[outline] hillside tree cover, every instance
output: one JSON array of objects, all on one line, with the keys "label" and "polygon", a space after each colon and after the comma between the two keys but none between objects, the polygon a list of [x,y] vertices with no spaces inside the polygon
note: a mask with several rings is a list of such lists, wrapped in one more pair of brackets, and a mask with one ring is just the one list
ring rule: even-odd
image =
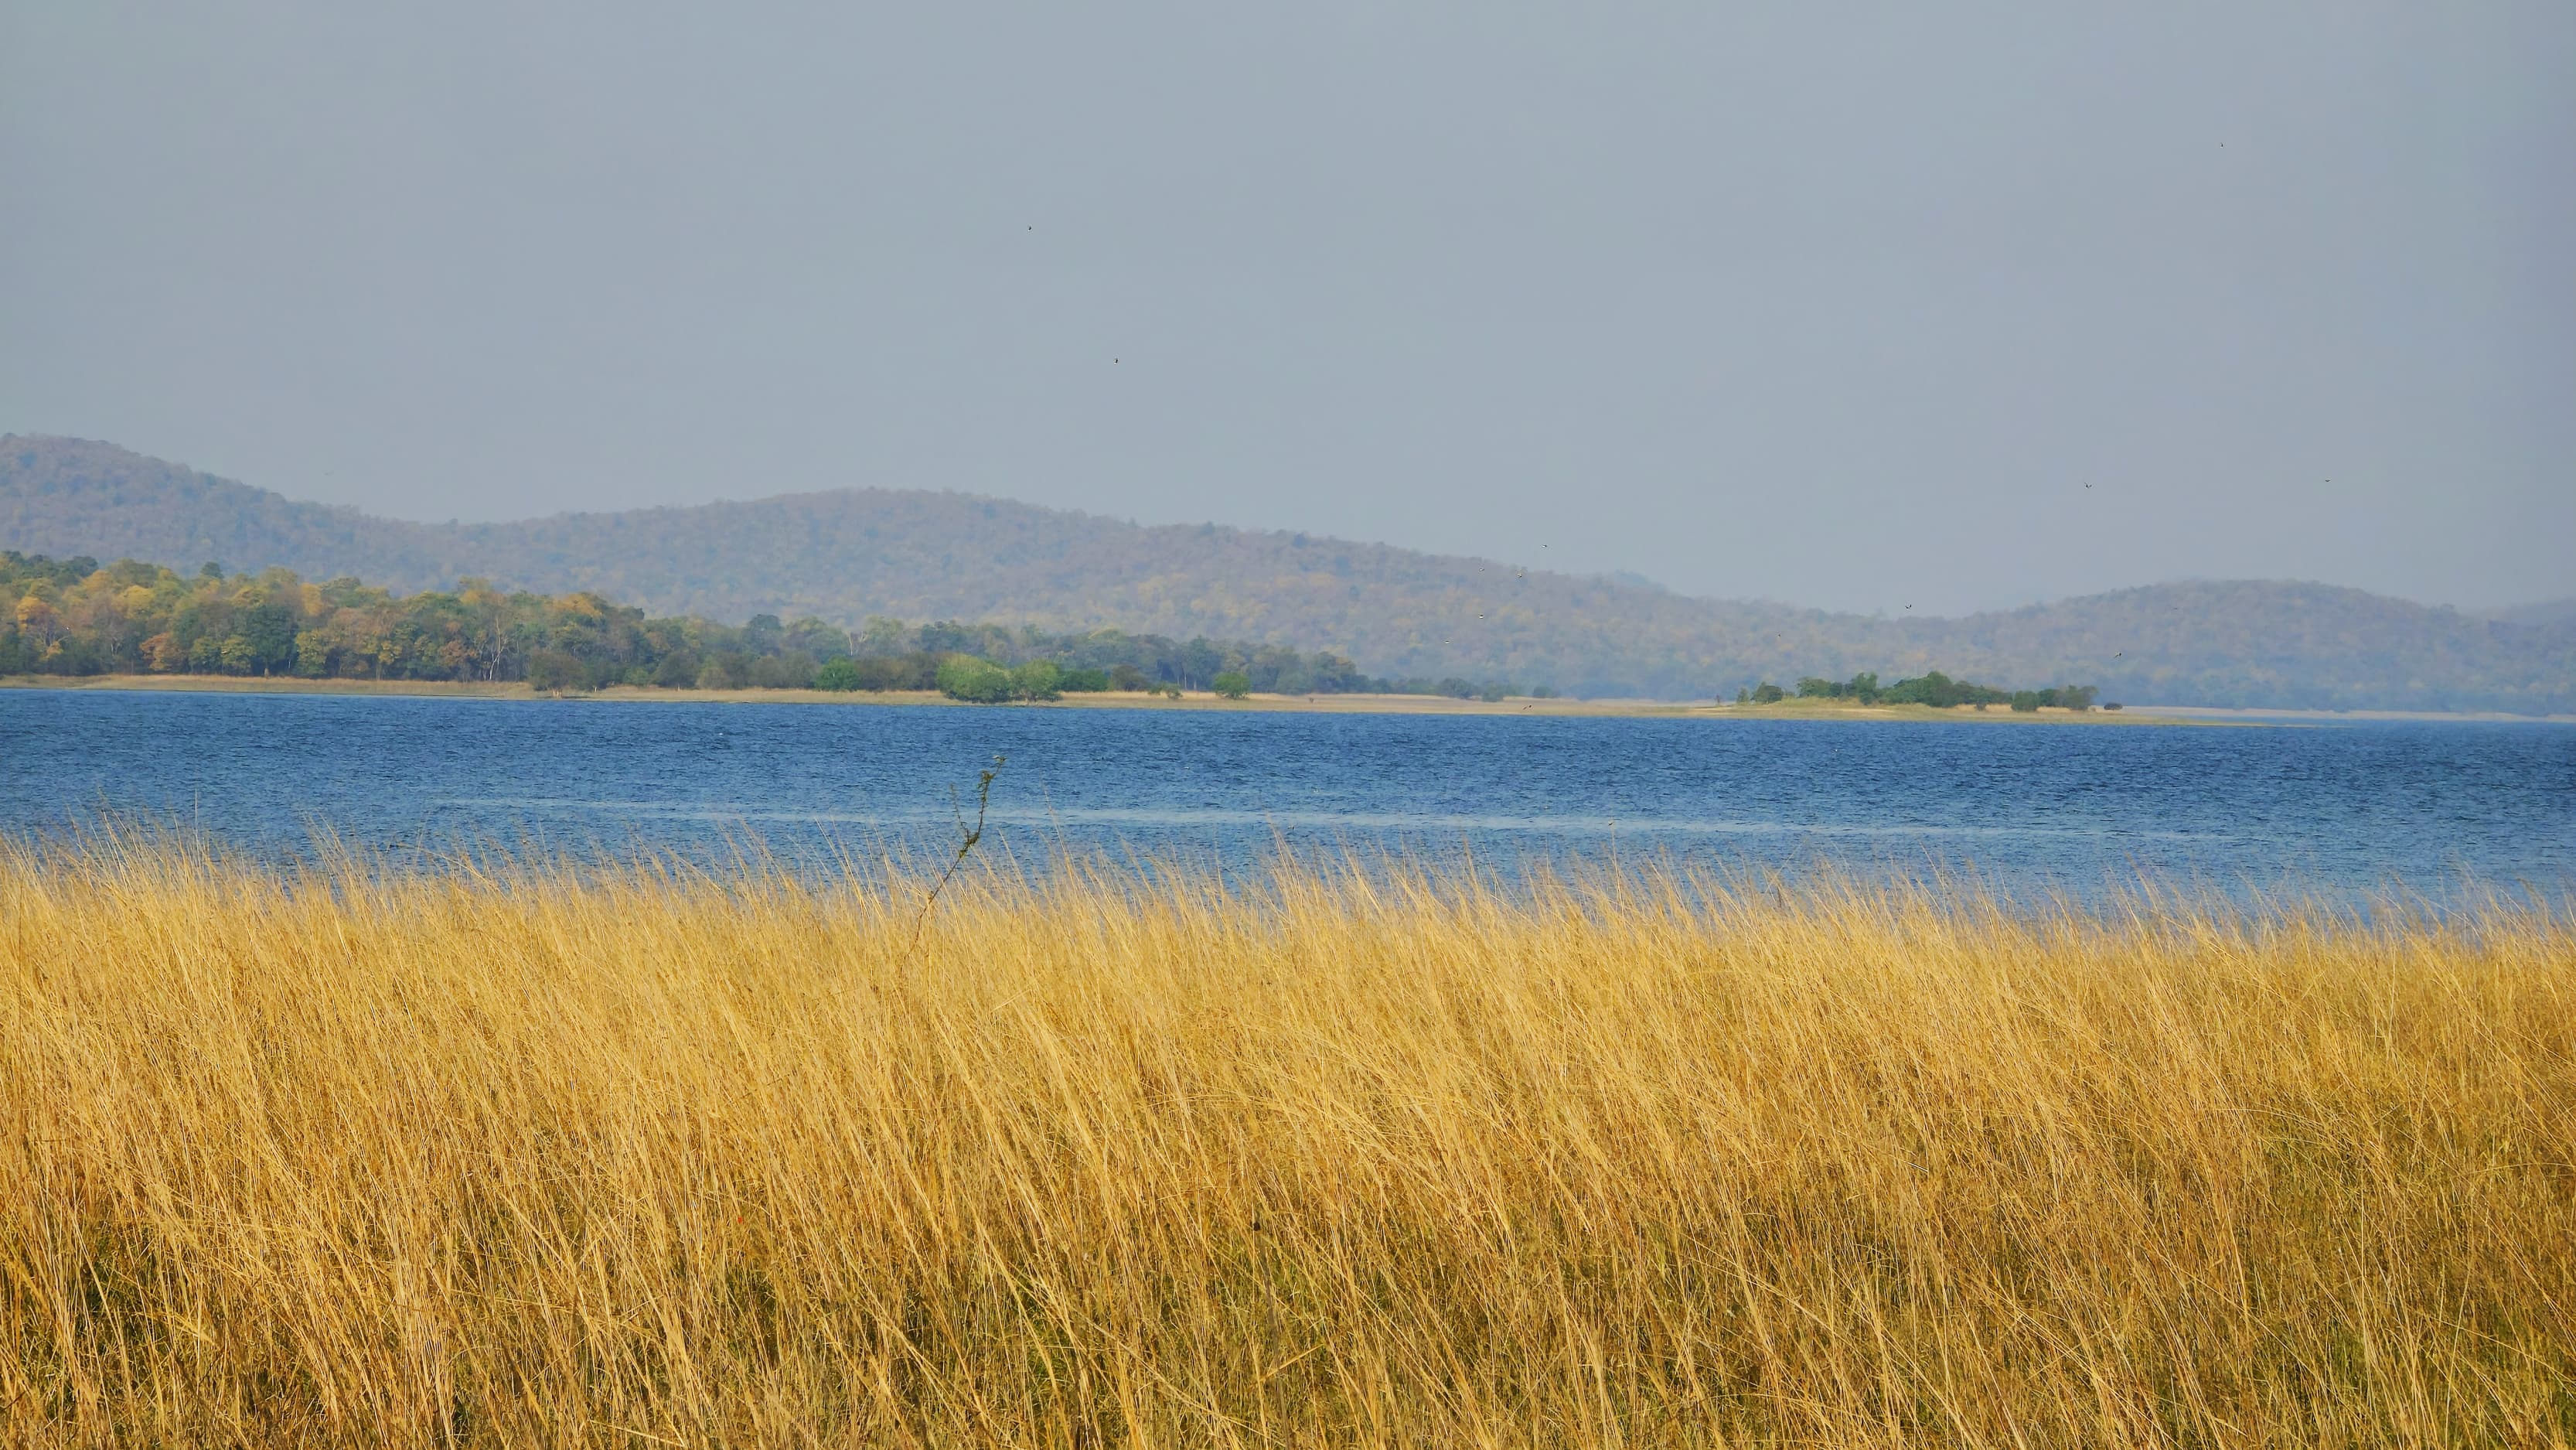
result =
[{"label": "hillside tree cover", "polygon": [[2129,702],[2272,707],[2576,711],[2576,617],[2546,607],[2494,619],[2312,582],[2218,581],[2150,585],[1956,619],[1878,618],[1764,602],[1691,598],[1626,579],[1579,576],[1298,533],[1190,525],[1154,526],[955,493],[859,488],[724,503],[494,523],[418,524],[301,502],[99,443],[57,438],[0,438],[0,546],[50,554],[289,567],[307,579],[362,578],[396,592],[451,591],[473,577],[504,591],[613,598],[673,619],[818,618],[855,631],[869,618],[981,620],[1068,637],[1111,625],[1135,638],[1239,640],[1244,648],[1326,649],[1376,677],[1550,684],[1576,695],[1703,698],[1797,676],[1919,678],[1936,668],[1979,680],[2088,680]]}]

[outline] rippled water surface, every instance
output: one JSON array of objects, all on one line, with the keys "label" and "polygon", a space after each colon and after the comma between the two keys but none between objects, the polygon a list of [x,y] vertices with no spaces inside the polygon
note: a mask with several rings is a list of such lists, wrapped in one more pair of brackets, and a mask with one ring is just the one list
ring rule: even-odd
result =
[{"label": "rippled water surface", "polygon": [[1291,714],[1186,711],[598,702],[0,690],[0,826],[44,835],[108,815],[179,821],[239,847],[284,855],[306,849],[317,824],[359,845],[410,850],[469,842],[582,851],[664,847],[705,859],[749,838],[801,860],[839,849],[954,844],[951,796],[1001,753],[988,847],[1034,863],[1061,846],[1249,864],[1279,848],[1350,846],[1511,865],[1643,856],[1805,870],[1824,862],[1870,874],[1964,867],[2005,888],[2092,891],[2140,872],[2206,885],[2450,892],[2462,878],[2532,885],[2564,900],[2576,875],[2576,729],[2558,725],[2371,723],[2294,728],[2083,728],[2004,724]]}]

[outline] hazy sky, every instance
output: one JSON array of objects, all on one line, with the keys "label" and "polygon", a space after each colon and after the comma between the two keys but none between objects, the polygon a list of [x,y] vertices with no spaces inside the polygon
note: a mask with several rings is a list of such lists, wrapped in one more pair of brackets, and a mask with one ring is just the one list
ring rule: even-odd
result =
[{"label": "hazy sky", "polygon": [[1686,592],[1941,613],[2194,575],[2309,577],[2475,607],[2576,591],[2576,4],[1893,5],[791,5],[11,2],[0,8],[0,429],[96,436],[294,494],[415,518],[490,518],[866,484],[956,488],[1158,522],[1212,519],[1652,576]]}]

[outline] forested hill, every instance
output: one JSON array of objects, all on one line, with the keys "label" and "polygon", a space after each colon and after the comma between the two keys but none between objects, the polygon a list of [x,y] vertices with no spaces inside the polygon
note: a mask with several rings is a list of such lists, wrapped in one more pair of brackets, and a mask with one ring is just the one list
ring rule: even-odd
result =
[{"label": "forested hill", "polygon": [[449,586],[464,576],[552,594],[587,589],[661,613],[740,621],[762,613],[855,625],[871,614],[1239,639],[1344,654],[1373,675],[1511,678],[1589,695],[1715,696],[1763,679],[1873,671],[1889,679],[1937,668],[1983,679],[2099,681],[2106,698],[2148,703],[2298,707],[2576,711],[2576,621],[2489,619],[2324,585],[2270,582],[2161,585],[1952,620],[1884,620],[1763,603],[1699,600],[1636,585],[1316,537],[1205,525],[1156,527],[957,494],[866,489],[498,524],[422,525],[295,501],[96,442],[13,435],[0,440],[0,549],[248,569],[282,565],[314,580],[350,575],[400,591]]}]

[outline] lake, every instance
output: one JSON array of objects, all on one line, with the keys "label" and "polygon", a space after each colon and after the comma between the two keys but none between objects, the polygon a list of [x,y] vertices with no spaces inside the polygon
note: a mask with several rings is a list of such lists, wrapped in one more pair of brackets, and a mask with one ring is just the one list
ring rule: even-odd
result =
[{"label": "lake", "polygon": [[2232,890],[2286,885],[2355,896],[2391,888],[2443,897],[2465,879],[2532,886],[2564,902],[2576,877],[2576,729],[2553,724],[2361,723],[2291,728],[2089,728],[1989,723],[1292,714],[1251,712],[552,701],[0,690],[0,829],[49,836],[107,817],[174,822],[240,849],[282,859],[309,848],[316,825],[372,849],[442,849],[462,843],[581,853],[663,849],[715,861],[752,838],[798,861],[890,845],[944,852],[958,839],[953,791],[971,818],[977,770],[1002,754],[986,850],[1036,864],[1062,846],[1244,867],[1286,847],[1383,849],[1500,868],[1651,858],[1804,872],[1824,863],[1870,875],[1965,869],[2006,890],[2092,893],[2141,873]]}]

